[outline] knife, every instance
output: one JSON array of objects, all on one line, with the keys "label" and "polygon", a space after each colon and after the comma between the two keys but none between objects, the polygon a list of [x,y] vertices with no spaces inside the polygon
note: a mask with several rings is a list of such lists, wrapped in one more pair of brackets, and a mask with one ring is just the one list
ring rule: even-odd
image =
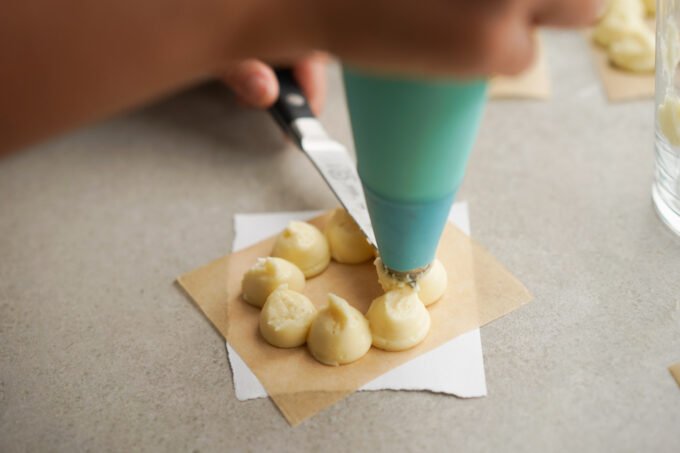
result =
[{"label": "knife", "polygon": [[330,138],[320,122],[314,115],[300,87],[295,80],[291,69],[276,69],[276,74],[279,84],[279,97],[269,111],[281,128],[309,158],[342,205],[354,220],[373,247],[377,248],[375,237],[368,212],[362,187],[355,164],[344,146]]}]

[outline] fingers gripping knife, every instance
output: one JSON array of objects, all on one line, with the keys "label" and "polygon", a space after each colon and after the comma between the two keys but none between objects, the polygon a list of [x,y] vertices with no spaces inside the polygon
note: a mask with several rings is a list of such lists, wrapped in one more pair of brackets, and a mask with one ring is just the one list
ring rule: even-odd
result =
[{"label": "fingers gripping knife", "polygon": [[279,124],[307,155],[322,175],[339,200],[372,244],[378,248],[384,265],[391,274],[407,282],[413,282],[428,268],[433,259],[454,198],[463,176],[466,163],[477,132],[485,100],[486,81],[451,82],[423,81],[377,77],[345,68],[344,79],[358,162],[356,167],[343,146],[329,138],[319,121],[314,116],[303,94],[289,70],[277,70],[280,87],[280,96],[270,111]]}]

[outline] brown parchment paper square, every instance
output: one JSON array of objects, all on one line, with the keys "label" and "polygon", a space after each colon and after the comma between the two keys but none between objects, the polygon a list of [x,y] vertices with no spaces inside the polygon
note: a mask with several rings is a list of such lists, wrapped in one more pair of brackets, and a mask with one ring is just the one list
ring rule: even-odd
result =
[{"label": "brown parchment paper square", "polygon": [[592,29],[584,33],[591,52],[594,64],[601,80],[608,99],[613,102],[649,98],[653,98],[655,93],[655,80],[654,73],[647,74],[630,72],[617,68],[610,64],[607,54],[606,49],[596,44],[592,38]]},{"label": "brown parchment paper square", "polygon": [[[447,291],[441,300],[429,308],[432,319],[431,331],[423,342],[411,350],[400,352],[386,352],[373,348],[361,359],[354,363],[338,367],[324,366],[313,359],[305,347],[281,349],[270,346],[261,337],[258,330],[259,309],[244,302],[240,295],[240,284],[243,273],[256,262],[257,258],[270,255],[275,237],[270,238],[179,277],[178,281],[214,325],[225,337],[256,376],[290,424],[295,425],[355,391],[360,387],[388,371],[462,334],[492,321],[529,302],[532,297],[524,287],[489,254],[453,225],[447,223],[438,250],[438,257],[446,268],[449,279]],[[373,264],[347,265],[332,262],[324,273],[307,281],[304,292],[318,308],[326,304],[328,292],[336,293],[364,313],[374,298],[382,294]],[[309,222],[322,228],[331,214],[327,213]]]},{"label": "brown parchment paper square", "polygon": [[550,81],[544,44],[541,35],[537,33],[535,41],[535,56],[533,62],[526,70],[519,74],[511,77],[497,76],[491,79],[489,90],[490,99],[517,98],[525,98],[541,100],[546,100],[550,98],[551,92]]},{"label": "brown parchment paper square", "polygon": [[680,362],[677,363],[669,367],[669,370],[671,374],[674,378],[679,386],[680,386]]}]

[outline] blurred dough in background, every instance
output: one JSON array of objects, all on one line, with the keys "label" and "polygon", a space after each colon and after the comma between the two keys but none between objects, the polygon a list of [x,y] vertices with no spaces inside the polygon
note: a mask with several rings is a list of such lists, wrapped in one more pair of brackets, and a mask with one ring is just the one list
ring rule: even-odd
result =
[{"label": "blurred dough in background", "polygon": [[594,31],[593,36],[595,42],[607,48],[613,42],[626,36],[627,33],[637,25],[641,24],[644,25],[643,16],[644,14],[640,0],[613,0],[608,3],[604,14],[600,19]]},{"label": "blurred dough in background", "polygon": [[612,64],[621,69],[633,72],[654,72],[655,45],[654,33],[645,21],[646,13],[652,14],[655,9],[655,4],[652,10],[648,0],[610,0],[607,4],[605,11],[593,33],[593,40],[598,44],[606,48],[609,60]]},{"label": "blurred dough in background", "polygon": [[612,42],[609,48],[609,57],[611,62],[618,67],[624,69],[636,72],[650,72],[654,71],[655,65],[655,40],[653,32],[648,28],[638,26],[629,32],[629,34],[618,40]]}]

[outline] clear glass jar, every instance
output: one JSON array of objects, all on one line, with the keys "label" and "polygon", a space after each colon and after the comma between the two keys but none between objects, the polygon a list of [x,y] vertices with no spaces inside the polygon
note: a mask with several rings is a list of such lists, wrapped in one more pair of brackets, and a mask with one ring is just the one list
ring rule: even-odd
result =
[{"label": "clear glass jar", "polygon": [[680,69],[678,65],[680,61],[680,0],[657,0],[656,41],[655,104],[656,109],[655,124],[655,144],[656,164],[655,177],[652,192],[655,207],[660,217],[676,234],[680,235]]}]

